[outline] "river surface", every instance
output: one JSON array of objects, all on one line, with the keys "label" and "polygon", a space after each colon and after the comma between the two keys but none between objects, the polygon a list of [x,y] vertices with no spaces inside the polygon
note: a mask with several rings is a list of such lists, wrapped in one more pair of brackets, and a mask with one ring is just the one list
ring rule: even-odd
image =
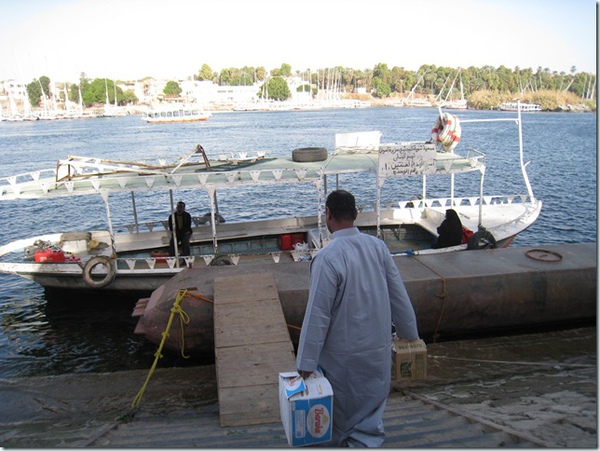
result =
[{"label": "river surface", "polygon": [[[202,144],[209,155],[246,151],[265,151],[272,156],[288,155],[297,147],[321,146],[333,150],[336,133],[378,130],[382,132],[382,142],[428,140],[437,114],[436,109],[371,108],[363,109],[274,112],[217,112],[205,123],[148,125],[137,116],[64,121],[39,121],[31,123],[0,123],[0,177],[55,167],[57,160],[72,155],[124,160],[167,158],[171,162]],[[136,323],[129,315],[137,298],[93,299],[75,295],[68,299],[49,295],[38,285],[15,276],[0,274],[0,378],[150,368],[155,347],[132,333]],[[537,222],[514,241],[512,246],[536,246],[546,244],[596,242],[597,196],[596,114],[530,113],[523,115],[524,157],[534,195],[543,201],[542,213]],[[107,228],[105,205],[99,196],[62,199],[0,202],[0,244],[44,233]],[[462,140],[456,151],[462,154],[472,147],[488,155],[484,194],[527,194],[518,164],[518,133],[514,122],[488,123],[463,123]],[[292,215],[314,214],[316,209],[316,191],[289,187],[273,189],[259,188],[227,190],[219,196],[219,211],[229,222]],[[136,196],[137,213],[141,222],[165,219],[170,211],[168,192]],[[382,203],[420,196],[420,180],[409,181],[386,181],[382,191]],[[368,177],[347,176],[340,184],[355,194],[360,205],[371,206],[375,200],[374,181]],[[111,196],[111,215],[116,226],[133,223],[130,195]],[[200,215],[209,210],[207,195],[196,192],[178,192],[176,200],[184,200],[191,214]],[[461,120],[515,117],[512,113],[480,111],[458,112]],[[456,196],[478,194],[479,179],[477,175],[457,186]],[[184,365],[183,359],[166,356],[161,365]],[[427,196],[434,197],[440,186],[430,183]]]}]

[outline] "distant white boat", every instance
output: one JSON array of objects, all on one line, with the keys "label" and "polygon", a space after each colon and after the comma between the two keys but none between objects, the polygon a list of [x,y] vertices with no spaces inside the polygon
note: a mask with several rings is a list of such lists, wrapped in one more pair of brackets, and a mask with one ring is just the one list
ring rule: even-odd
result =
[{"label": "distant white boat", "polygon": [[403,106],[410,107],[431,107],[434,105],[430,101],[425,98],[415,98],[414,94],[416,89],[419,84],[424,78],[425,72],[419,79],[415,85],[414,85],[409,94],[403,101]]},{"label": "distant white boat", "polygon": [[144,120],[148,123],[164,123],[185,122],[206,121],[210,116],[210,112],[206,112],[203,108],[196,106],[175,106],[175,107],[152,110],[144,114]]},{"label": "distant white boat", "polygon": [[[521,112],[533,112],[542,111],[540,104],[520,103]],[[517,102],[504,102],[498,106],[498,109],[502,111],[518,111],[519,106]]]},{"label": "distant white boat", "polygon": [[[460,75],[460,69],[456,75],[448,92],[444,100],[438,105],[447,109],[467,109],[467,101],[464,96],[464,89],[462,81],[462,77]],[[453,89],[457,78],[459,78],[460,85],[461,95],[460,99],[450,99],[451,94]],[[513,111],[517,111],[516,109]]]}]

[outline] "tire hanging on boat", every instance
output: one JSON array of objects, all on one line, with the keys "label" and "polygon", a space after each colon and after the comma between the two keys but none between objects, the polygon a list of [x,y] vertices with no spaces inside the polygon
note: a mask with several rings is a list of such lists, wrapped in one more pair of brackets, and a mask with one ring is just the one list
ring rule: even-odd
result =
[{"label": "tire hanging on boat", "polygon": [[467,250],[492,249],[497,248],[497,243],[495,237],[489,231],[484,228],[481,228],[471,236],[468,241]]},{"label": "tire hanging on boat", "polygon": [[[85,283],[92,288],[102,288],[110,284],[114,279],[116,273],[113,261],[109,257],[103,256],[97,256],[90,259],[85,265],[83,269],[82,276]],[[93,269],[98,265],[102,265],[106,267],[106,275],[101,279],[94,279],[92,275]]]},{"label": "tire hanging on boat", "polygon": [[461,126],[458,117],[444,112],[440,117],[437,118],[432,131],[432,142],[440,144],[445,152],[449,152],[453,151],[460,141],[461,137]]},{"label": "tire hanging on boat", "polygon": [[311,162],[322,161],[326,160],[328,156],[328,152],[326,148],[322,147],[306,147],[302,148],[297,148],[292,151],[292,160],[295,162]]}]

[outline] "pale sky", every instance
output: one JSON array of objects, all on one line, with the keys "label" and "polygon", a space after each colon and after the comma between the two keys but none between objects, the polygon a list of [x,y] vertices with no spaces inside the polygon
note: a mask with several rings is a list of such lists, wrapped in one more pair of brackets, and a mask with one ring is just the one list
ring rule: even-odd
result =
[{"label": "pale sky", "polygon": [[293,71],[338,66],[371,70],[378,62],[415,71],[423,64],[454,67],[504,66],[570,72],[572,65],[580,72],[596,72],[597,51],[596,0],[265,0],[0,0],[0,79],[15,78],[28,82],[45,74],[55,81],[77,81],[82,71],[90,78],[133,80],[148,76],[171,79],[183,79],[196,74],[205,62],[216,72],[228,67],[263,66],[268,70],[290,63]]}]

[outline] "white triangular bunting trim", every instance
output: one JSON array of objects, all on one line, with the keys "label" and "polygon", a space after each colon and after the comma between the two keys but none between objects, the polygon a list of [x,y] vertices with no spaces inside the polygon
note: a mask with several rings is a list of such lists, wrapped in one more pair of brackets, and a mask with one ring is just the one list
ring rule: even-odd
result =
[{"label": "white triangular bunting trim", "polygon": [[155,180],[153,177],[146,177],[145,179],[146,185],[149,187],[147,188],[152,188],[154,184]]},{"label": "white triangular bunting trim", "polygon": [[65,186],[68,192],[73,192],[74,186],[74,182],[72,181],[67,181],[66,183],[65,181]]},{"label": "white triangular bunting trim", "polygon": [[152,222],[146,222],[145,224],[149,231],[151,232],[153,231],[154,223]]},{"label": "white triangular bunting trim", "polygon": [[195,257],[193,256],[185,256],[184,259],[187,267],[192,267],[195,260]]},{"label": "white triangular bunting trim", "polygon": [[125,260],[130,270],[133,270],[135,266],[136,260],[137,259],[128,259],[130,258],[126,259]]},{"label": "white triangular bunting trim", "polygon": [[240,255],[228,255],[228,256],[231,260],[234,265],[237,265],[240,259]]},{"label": "white triangular bunting trim", "polygon": [[39,180],[40,175],[40,171],[34,171],[36,172],[32,172],[31,175],[32,179],[35,181]]},{"label": "white triangular bunting trim", "polygon": [[200,173],[202,174],[198,174],[198,179],[201,184],[201,185],[205,185],[207,181],[209,174],[205,173]]},{"label": "white triangular bunting trim", "polygon": [[179,187],[181,186],[182,176],[183,175],[173,175],[172,177],[174,181],[176,186]]},{"label": "white triangular bunting trim", "polygon": [[261,171],[250,171],[250,173],[251,177],[254,182],[258,181],[258,180],[260,176]]},{"label": "white triangular bunting trim", "polygon": [[93,187],[96,191],[99,191],[100,185],[100,180],[90,180],[91,183]]},{"label": "white triangular bunting trim", "polygon": [[154,269],[156,263],[156,259],[154,258],[146,258],[145,260],[147,263],[150,269]]},{"label": "white triangular bunting trim", "polygon": [[214,255],[204,255],[202,256],[207,266],[210,265],[210,264],[214,258]]},{"label": "white triangular bunting trim", "polygon": [[271,252],[270,255],[272,256],[273,260],[275,263],[279,263],[281,254],[281,252]]},{"label": "white triangular bunting trim", "polygon": [[281,180],[282,175],[283,171],[284,170],[278,169],[274,170],[272,170],[273,175],[276,180]]},{"label": "white triangular bunting trim", "polygon": [[174,268],[176,261],[176,257],[166,257],[166,261],[170,269]]},{"label": "white triangular bunting trim", "polygon": [[127,178],[123,177],[121,177],[117,179],[120,187],[123,188],[127,185]]},{"label": "white triangular bunting trim", "polygon": [[307,172],[305,169],[296,169],[294,170],[298,179],[299,180],[301,181],[305,179]]}]

